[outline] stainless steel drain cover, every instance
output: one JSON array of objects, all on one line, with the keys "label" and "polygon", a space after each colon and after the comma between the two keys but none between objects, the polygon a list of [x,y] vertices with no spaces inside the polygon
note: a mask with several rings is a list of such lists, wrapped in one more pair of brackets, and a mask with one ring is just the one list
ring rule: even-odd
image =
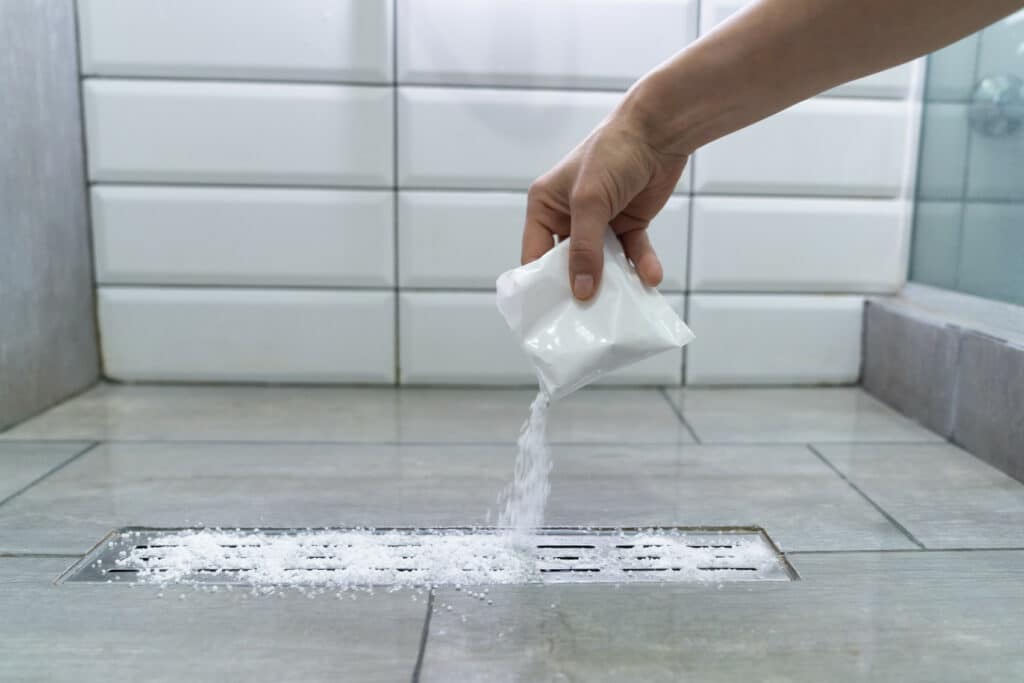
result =
[{"label": "stainless steel drain cover", "polygon": [[130,528],[114,531],[62,577],[61,581],[77,581],[326,586],[340,587],[466,585],[522,583],[625,583],[703,581],[784,581],[798,578],[790,565],[761,528],[699,528],[663,527],[642,529],[584,528],[547,528],[518,539],[492,529],[445,528],[427,529],[170,529]]}]

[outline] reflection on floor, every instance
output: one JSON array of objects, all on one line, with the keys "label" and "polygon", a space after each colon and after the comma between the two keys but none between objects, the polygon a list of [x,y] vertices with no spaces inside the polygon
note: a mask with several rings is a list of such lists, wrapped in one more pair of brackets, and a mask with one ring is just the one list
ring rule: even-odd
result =
[{"label": "reflection on floor", "polygon": [[1024,680],[1024,487],[854,389],[605,389],[585,391],[554,407],[550,425],[554,466],[548,522],[553,525],[758,525],[765,528],[800,573],[802,581],[752,584],[507,586],[490,588],[491,604],[442,588],[432,597],[409,591],[311,599],[297,592],[257,598],[244,591],[203,592],[94,584],[53,584],[54,579],[113,528],[123,526],[480,526],[493,518],[497,493],[511,477],[515,438],[532,394],[525,390],[102,386],[0,435],[0,680],[411,680],[435,681],[920,680]]}]

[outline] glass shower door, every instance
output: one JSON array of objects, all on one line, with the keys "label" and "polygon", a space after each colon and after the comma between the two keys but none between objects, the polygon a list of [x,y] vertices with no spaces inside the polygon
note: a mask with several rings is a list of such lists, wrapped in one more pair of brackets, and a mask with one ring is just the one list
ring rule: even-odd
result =
[{"label": "glass shower door", "polygon": [[929,57],[925,96],[910,276],[912,281],[1024,306],[1024,10]]}]

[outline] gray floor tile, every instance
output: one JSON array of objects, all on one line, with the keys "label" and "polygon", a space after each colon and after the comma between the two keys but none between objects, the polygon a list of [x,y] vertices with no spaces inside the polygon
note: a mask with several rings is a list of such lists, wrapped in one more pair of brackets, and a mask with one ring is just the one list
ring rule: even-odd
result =
[{"label": "gray floor tile", "polygon": [[[119,443],[101,445],[0,509],[0,552],[84,552],[112,528],[131,525],[168,526],[448,526],[494,524],[497,494],[512,479],[514,446],[425,445]],[[785,550],[912,548],[900,532],[807,449],[800,446],[702,446],[682,445],[553,445],[552,490],[547,519],[549,525],[762,525]]]},{"label": "gray floor tile", "polygon": [[915,552],[797,556],[796,564],[804,580],[790,583],[654,586],[529,586],[489,588],[493,606],[448,589],[438,593],[422,670],[422,681],[762,681],[1021,681],[1024,677],[1024,552],[977,552],[954,553]]},{"label": "gray floor tile", "polygon": [[54,580],[73,560],[11,558],[0,561],[0,681],[110,681],[274,681],[409,681],[416,661],[425,611],[425,600],[414,601],[411,593],[360,595],[354,600],[326,595],[311,599],[295,592],[277,596],[253,596],[244,591],[195,592],[191,589],[165,591],[161,599],[156,588],[98,584],[52,584]]},{"label": "gray floor tile", "polygon": [[[467,389],[175,386],[103,385],[1,435],[0,439],[188,440],[293,441],[514,442],[535,394],[529,390]],[[596,389],[583,391],[553,406],[548,433],[551,441],[684,442],[693,440],[662,397],[656,390]]]},{"label": "gray floor tile", "polygon": [[87,447],[89,443],[64,442],[54,443],[0,442],[0,502],[14,494],[54,468],[68,460]]},{"label": "gray floor tile", "polygon": [[941,437],[903,417],[858,388],[779,388],[745,389],[688,388],[671,390],[669,394],[702,441],[727,443],[896,441],[903,442],[942,441]]},{"label": "gray floor tile", "polygon": [[1024,485],[953,445],[859,445],[819,445],[818,450],[863,491],[888,512],[928,548],[1024,547]]}]

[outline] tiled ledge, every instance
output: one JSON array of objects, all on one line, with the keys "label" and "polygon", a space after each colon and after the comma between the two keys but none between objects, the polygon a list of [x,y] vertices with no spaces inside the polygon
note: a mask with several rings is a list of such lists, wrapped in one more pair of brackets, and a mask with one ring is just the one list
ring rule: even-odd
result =
[{"label": "tiled ledge", "polygon": [[1024,481],[1024,345],[1010,330],[997,336],[989,324],[972,325],[958,312],[939,312],[933,304],[925,308],[911,299],[900,297],[869,299],[865,310],[863,383],[865,390],[1019,480]]}]

